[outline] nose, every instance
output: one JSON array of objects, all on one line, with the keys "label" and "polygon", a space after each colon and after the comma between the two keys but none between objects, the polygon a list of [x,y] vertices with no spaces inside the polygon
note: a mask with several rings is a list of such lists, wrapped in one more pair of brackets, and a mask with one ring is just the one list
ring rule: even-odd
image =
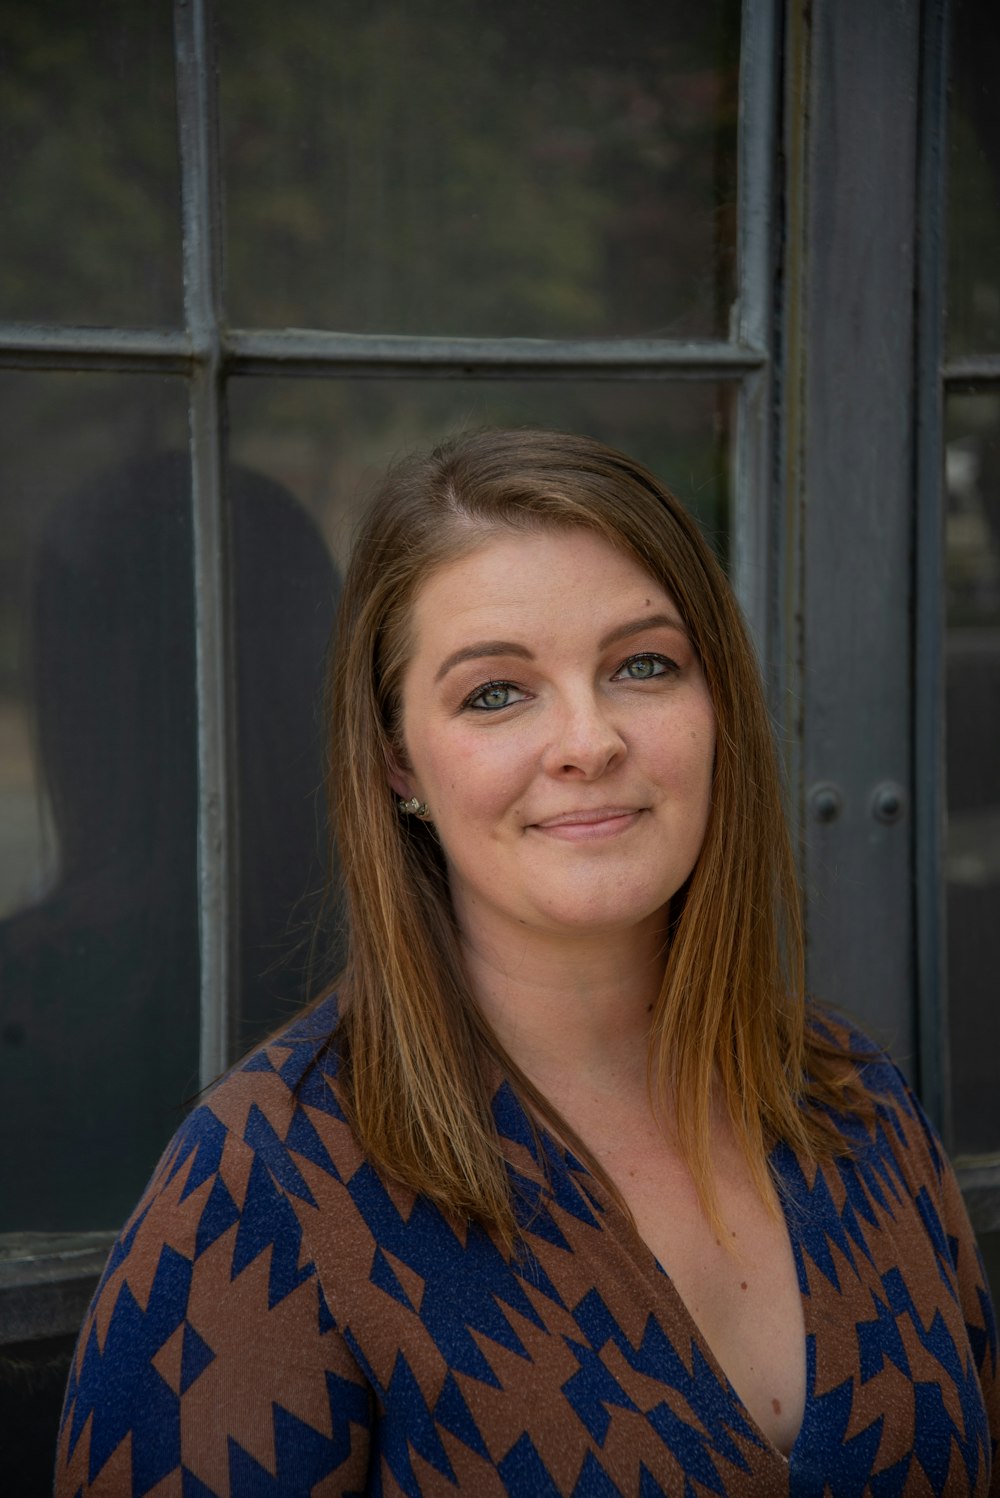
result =
[{"label": "nose", "polygon": [[612,718],[609,704],[603,703],[598,695],[591,690],[583,691],[561,704],[544,757],[544,767],[547,773],[564,778],[597,779],[623,758],[626,752],[625,740]]}]

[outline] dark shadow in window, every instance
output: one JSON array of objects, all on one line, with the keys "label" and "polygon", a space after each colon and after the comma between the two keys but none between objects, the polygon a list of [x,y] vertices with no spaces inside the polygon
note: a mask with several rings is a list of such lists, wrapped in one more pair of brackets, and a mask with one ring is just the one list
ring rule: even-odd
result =
[{"label": "dark shadow in window", "polygon": [[[197,872],[197,760],[194,603],[189,471],[184,455],[163,454],[91,483],[53,508],[40,531],[31,580],[30,675],[39,770],[49,805],[56,852],[54,873],[41,897],[0,924],[0,1113],[6,1143],[0,1175],[0,1231],[90,1229],[120,1225],[198,1082],[199,986]],[[242,1003],[238,1042],[274,1025],[305,996],[302,966],[288,963],[290,911],[306,924],[302,898],[322,885],[323,850],[316,805],[321,740],[316,711],[322,660],[338,588],[335,572],[313,520],[281,485],[245,469],[231,474],[241,846],[240,874]]]}]

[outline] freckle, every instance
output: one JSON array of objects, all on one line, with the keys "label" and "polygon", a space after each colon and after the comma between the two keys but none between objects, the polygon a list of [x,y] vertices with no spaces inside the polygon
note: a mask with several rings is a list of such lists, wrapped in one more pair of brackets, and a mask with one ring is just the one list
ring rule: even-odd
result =
[{"label": "freckle", "polygon": [[776,1398],[772,1398],[772,1408],[775,1415],[778,1416],[781,1414],[781,1402]]},{"label": "freckle", "polygon": [[748,1289],[748,1285],[746,1281],[742,1281],[740,1287],[742,1291],[746,1291]]}]

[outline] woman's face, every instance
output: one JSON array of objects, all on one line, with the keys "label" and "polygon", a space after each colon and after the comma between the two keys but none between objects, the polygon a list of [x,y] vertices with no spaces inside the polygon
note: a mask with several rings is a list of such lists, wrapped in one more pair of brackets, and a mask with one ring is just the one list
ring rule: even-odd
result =
[{"label": "woman's face", "polygon": [[434,573],[416,595],[412,621],[413,649],[402,683],[402,745],[391,783],[400,796],[425,800],[444,851],[456,916],[466,938],[498,944],[532,931],[595,936],[662,919],[662,909],[691,873],[702,846],[710,804],[715,733],[713,710],[701,668],[674,602],[638,563],[592,532],[554,529],[531,533],[501,531],[476,550]]}]

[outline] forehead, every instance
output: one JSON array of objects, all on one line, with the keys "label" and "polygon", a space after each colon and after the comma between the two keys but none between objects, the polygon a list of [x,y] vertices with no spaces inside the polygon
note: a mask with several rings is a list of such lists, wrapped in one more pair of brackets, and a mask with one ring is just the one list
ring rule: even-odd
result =
[{"label": "forehead", "polygon": [[663,609],[667,603],[675,614],[678,610],[665,590],[632,554],[618,547],[599,534],[582,528],[493,532],[461,556],[439,567],[418,589],[414,599],[411,620],[415,648],[430,637],[485,625],[495,620],[531,631],[570,620],[577,624],[592,618],[598,628],[612,615]]}]

